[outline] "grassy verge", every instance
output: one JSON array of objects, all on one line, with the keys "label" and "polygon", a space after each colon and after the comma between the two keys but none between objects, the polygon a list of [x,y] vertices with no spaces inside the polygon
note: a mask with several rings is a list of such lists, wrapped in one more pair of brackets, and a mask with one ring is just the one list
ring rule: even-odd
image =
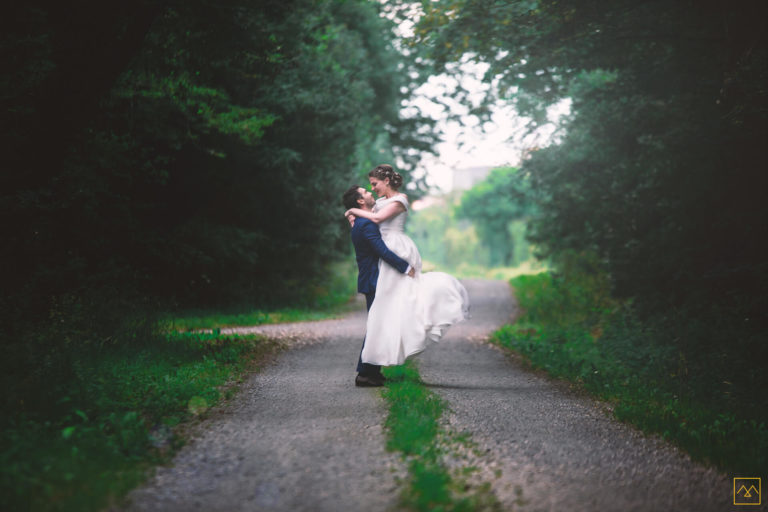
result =
[{"label": "grassy verge", "polygon": [[[83,511],[103,509],[143,480],[146,470],[170,457],[183,441],[183,428],[235,389],[238,379],[264,355],[275,350],[275,345],[257,336],[220,336],[217,328],[232,325],[248,325],[327,318],[343,311],[356,290],[356,270],[353,258],[330,267],[324,278],[314,283],[304,283],[293,296],[297,307],[290,309],[241,308],[229,311],[215,310],[173,316],[158,326],[151,306],[140,297],[115,295],[114,291],[83,290],[53,299],[49,316],[1,333],[5,355],[0,360],[0,385],[4,390],[0,420],[0,510],[59,511]],[[208,327],[216,334],[184,332]]]},{"label": "grassy verge", "polygon": [[197,310],[184,312],[177,317],[168,319],[163,323],[169,330],[188,331],[228,327],[249,326],[319,320],[334,318],[357,307],[347,298],[346,302],[322,310],[287,308],[270,311],[266,311],[259,309],[250,309],[246,311]]},{"label": "grassy verge", "polygon": [[108,350],[69,355],[69,375],[52,381],[47,389],[40,390],[37,397],[30,393],[18,406],[20,411],[4,417],[1,423],[3,446],[0,462],[1,495],[0,510],[75,511],[99,510],[119,499],[123,494],[142,481],[148,468],[167,459],[184,442],[178,434],[178,426],[206,413],[208,409],[232,392],[234,384],[254,363],[256,357],[272,350],[270,343],[256,336],[230,337],[186,333],[166,335],[137,346],[112,347]]},{"label": "grassy verge", "polygon": [[454,436],[442,429],[440,419],[446,407],[445,403],[421,383],[417,369],[411,361],[404,366],[387,368],[384,373],[389,378],[383,395],[390,407],[386,425],[389,434],[387,448],[391,451],[400,451],[408,464],[408,479],[400,498],[400,510],[433,512],[490,511],[500,510],[500,506],[491,491],[489,483],[477,483],[469,480],[478,468],[455,463],[459,453],[471,448],[471,442],[465,437]]},{"label": "grassy verge", "polygon": [[555,276],[544,273],[533,276],[521,276],[510,280],[524,313],[516,324],[503,327],[492,337],[496,343],[523,354],[532,365],[556,377],[574,381],[590,392],[613,403],[616,418],[630,422],[647,432],[657,433],[677,444],[695,457],[738,475],[763,475],[768,467],[768,414],[764,392],[768,384],[764,370],[755,361],[764,360],[758,351],[763,344],[755,332],[712,311],[709,315],[687,312],[675,312],[639,321],[631,306],[610,300],[606,281],[597,274],[576,274]]},{"label": "grassy verge", "polygon": [[169,330],[187,331],[218,328],[319,320],[334,318],[357,307],[351,299],[357,295],[357,269],[353,257],[331,265],[326,278],[310,287],[310,292],[299,307],[273,308],[266,309],[247,305],[226,308],[180,311],[173,314],[166,314],[163,323]]}]

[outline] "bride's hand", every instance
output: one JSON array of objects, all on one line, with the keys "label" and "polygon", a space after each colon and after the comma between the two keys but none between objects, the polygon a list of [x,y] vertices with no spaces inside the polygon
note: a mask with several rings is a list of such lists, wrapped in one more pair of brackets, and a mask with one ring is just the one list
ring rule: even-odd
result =
[{"label": "bride's hand", "polygon": [[349,218],[351,214],[352,216],[351,212],[351,209],[349,209],[345,211],[344,216],[348,218]]}]

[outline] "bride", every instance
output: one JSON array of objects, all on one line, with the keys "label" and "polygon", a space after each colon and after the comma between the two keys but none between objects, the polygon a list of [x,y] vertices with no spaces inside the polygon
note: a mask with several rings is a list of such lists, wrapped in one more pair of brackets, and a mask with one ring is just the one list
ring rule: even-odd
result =
[{"label": "bride", "polygon": [[383,163],[369,172],[369,179],[372,189],[379,198],[371,212],[356,208],[348,209],[344,216],[353,215],[369,219],[379,225],[383,241],[390,250],[408,262],[416,271],[414,278],[407,277],[389,265],[380,265],[375,298],[368,315],[366,337],[361,357],[363,362],[383,366],[403,364],[406,358],[424,350],[430,341],[438,341],[449,326],[469,317],[469,298],[465,288],[453,276],[440,272],[421,273],[421,258],[414,241],[403,232],[409,208],[407,196],[399,191],[403,181],[402,176],[389,165]]}]

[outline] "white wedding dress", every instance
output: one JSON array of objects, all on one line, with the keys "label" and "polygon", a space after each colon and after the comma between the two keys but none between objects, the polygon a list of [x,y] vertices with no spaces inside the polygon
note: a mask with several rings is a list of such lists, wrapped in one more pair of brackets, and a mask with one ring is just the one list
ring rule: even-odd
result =
[{"label": "white wedding dress", "polygon": [[406,210],[384,221],[379,224],[383,240],[390,250],[408,262],[417,272],[412,278],[383,262],[379,261],[379,274],[374,301],[368,315],[366,337],[361,357],[363,362],[384,366],[404,364],[406,357],[422,352],[430,342],[437,342],[449,326],[469,317],[469,297],[463,285],[454,277],[442,272],[421,273],[421,258],[414,241],[403,232],[409,206],[407,198],[400,194],[389,198],[380,198],[374,207],[374,213],[394,201],[402,203]]}]

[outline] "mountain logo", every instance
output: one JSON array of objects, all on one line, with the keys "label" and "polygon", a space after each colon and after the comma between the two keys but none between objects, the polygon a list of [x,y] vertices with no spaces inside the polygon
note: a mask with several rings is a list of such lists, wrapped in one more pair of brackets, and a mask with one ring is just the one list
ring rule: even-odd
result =
[{"label": "mountain logo", "polygon": [[740,478],[736,477],[734,480],[734,505],[761,505],[761,478]]}]

